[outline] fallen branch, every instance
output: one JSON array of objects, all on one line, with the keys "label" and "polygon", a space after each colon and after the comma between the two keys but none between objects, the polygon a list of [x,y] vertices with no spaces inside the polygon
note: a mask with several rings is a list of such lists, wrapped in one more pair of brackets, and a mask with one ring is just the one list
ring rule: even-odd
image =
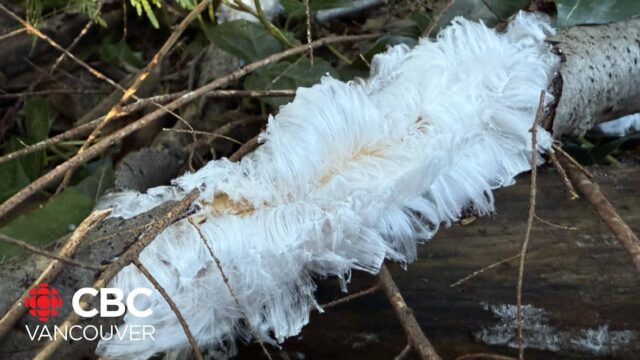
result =
[{"label": "fallen branch", "polygon": [[520,360],[524,359],[523,327],[522,306],[522,290],[524,271],[524,265],[534,219],[535,215],[536,197],[537,169],[537,129],[543,116],[544,108],[545,92],[541,91],[540,98],[537,110],[530,132],[531,132],[531,180],[529,206],[527,224],[525,236],[521,249],[516,293],[517,311],[518,343],[519,355]]},{"label": "fallen branch", "polygon": [[[0,207],[0,218],[6,217],[7,213],[28,198],[58,179],[71,169],[75,169],[97,156],[125,137],[159,119],[165,114],[164,108],[174,110],[213,90],[226,85],[262,67],[293,55],[300,54],[308,51],[308,45],[304,44],[272,55],[266,58],[250,64],[223,77],[217,79],[195,90],[188,92],[165,106],[163,109],[158,109],[106,137],[83,152],[76,155],[39,178],[4,202]],[[374,34],[335,36],[327,37],[313,41],[311,46],[318,47],[328,44],[368,40],[378,37],[381,34],[375,33]]]},{"label": "fallen branch", "polygon": [[101,266],[90,264],[74,259],[68,257],[62,254],[57,254],[43,249],[29,244],[19,240],[0,234],[0,241],[14,245],[36,254],[54,259],[61,262],[76,266],[87,269],[99,271],[103,269]]},{"label": "fallen branch", "polygon": [[[193,190],[171,208],[160,218],[147,227],[146,231],[120,256],[105,269],[92,287],[95,289],[100,289],[104,287],[126,266],[138,260],[139,255],[156,237],[163,230],[177,220],[181,218],[195,200],[199,194],[199,190]],[[48,342],[34,357],[35,360],[44,360],[51,357],[64,341],[64,337],[57,337],[53,340]],[[75,324],[81,319],[80,315],[73,311],[64,321],[60,326],[61,329],[68,329]],[[80,306],[83,310],[87,310],[93,301],[93,297],[88,300],[80,300]]]},{"label": "fallen branch", "polygon": [[3,338],[8,332],[23,315],[26,311],[23,299],[28,296],[30,291],[42,283],[49,283],[57,276],[64,267],[64,263],[70,260],[68,257],[72,255],[85,238],[87,234],[94,226],[111,213],[111,209],[94,211],[81,223],[61,249],[57,255],[61,259],[53,260],[37,279],[33,283],[30,287],[26,289],[22,295],[11,307],[0,320],[0,338]]},{"label": "fallen branch", "polygon": [[401,324],[407,336],[408,340],[411,345],[423,360],[429,359],[434,360],[440,359],[440,357],[422,331],[410,308],[408,307],[401,294],[399,289],[393,280],[387,267],[383,264],[378,275],[382,289],[385,293]]},{"label": "fallen branch", "polygon": [[600,190],[599,186],[588,178],[583,172],[579,170],[564,155],[558,159],[567,170],[569,176],[574,184],[592,205],[616,238],[630,255],[637,271],[640,272],[640,241],[623,219],[618,214],[611,204]]},{"label": "fallen branch", "polygon": [[136,259],[132,262],[138,269],[149,281],[165,300],[171,309],[175,314],[180,324],[183,329],[188,340],[192,348],[194,355],[197,360],[204,360],[203,356],[198,347],[197,343],[192,334],[185,320],[177,306],[166,291],[161,285],[153,276],[148,270],[140,261]]}]

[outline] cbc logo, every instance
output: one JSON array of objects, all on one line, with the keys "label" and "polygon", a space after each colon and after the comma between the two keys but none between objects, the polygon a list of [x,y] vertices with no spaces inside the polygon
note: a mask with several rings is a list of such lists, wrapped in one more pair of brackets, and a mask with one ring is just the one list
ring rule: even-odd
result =
[{"label": "cbc logo", "polygon": [[30,289],[28,296],[24,300],[25,307],[29,310],[29,314],[44,322],[57,315],[58,309],[62,307],[63,301],[57,289],[48,287],[50,286],[46,283],[40,283],[37,287]]},{"label": "cbc logo", "polygon": [[[93,288],[82,288],[75,293],[72,299],[72,306],[75,312],[79,315],[86,318],[94,317],[99,314],[102,317],[119,317],[125,313],[125,306],[123,302],[124,294],[122,290],[117,288],[103,288],[99,291]],[[128,295],[126,299],[126,310],[132,315],[141,318],[149,317],[152,313],[152,309],[140,310],[135,305],[135,298],[141,295],[151,297],[152,291],[146,288],[134,288]],[[100,309],[95,309],[85,310],[80,305],[81,296],[90,295],[95,297],[99,295],[100,299]]]},{"label": "cbc logo", "polygon": [[[99,315],[101,317],[117,317],[121,316],[126,312],[136,317],[143,318],[150,316],[152,313],[152,309],[139,309],[136,305],[136,298],[143,296],[150,298],[152,294],[151,290],[147,288],[136,288],[129,292],[125,300],[123,290],[116,288],[103,288],[99,290],[87,287],[76,291],[72,299],[72,307],[75,312],[82,317],[89,318]],[[42,283],[30,290],[28,295],[24,298],[24,305],[29,310],[29,314],[38,318],[38,320],[45,322],[57,315],[59,310],[63,306],[63,301],[58,290],[50,286],[46,283]],[[81,304],[81,300],[83,296],[99,297],[100,303],[99,309],[94,308],[84,309]]]}]

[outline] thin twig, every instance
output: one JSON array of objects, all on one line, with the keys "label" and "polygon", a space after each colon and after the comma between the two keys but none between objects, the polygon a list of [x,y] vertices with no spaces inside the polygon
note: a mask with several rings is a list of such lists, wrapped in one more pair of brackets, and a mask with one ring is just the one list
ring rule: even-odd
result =
[{"label": "thin twig", "polygon": [[407,336],[409,342],[419,355],[422,360],[432,360],[441,359],[421,329],[411,310],[407,305],[402,296],[399,289],[393,280],[389,271],[385,264],[383,264],[378,275],[382,289],[385,293],[401,324]]},{"label": "thin twig", "polygon": [[560,146],[560,145],[554,143],[552,146],[553,150],[557,151],[558,152],[562,155],[572,164],[576,167],[582,172],[590,179],[594,176],[583,166]]},{"label": "thin twig", "polygon": [[524,272],[524,267],[527,249],[529,243],[535,215],[536,197],[537,169],[537,129],[542,118],[544,107],[545,92],[541,90],[537,111],[532,126],[530,130],[531,134],[531,180],[528,216],[524,241],[521,248],[518,275],[516,294],[517,312],[518,341],[519,357],[520,360],[524,360],[523,324],[522,309],[522,288]]},{"label": "thin twig", "polygon": [[[180,23],[172,32],[170,36],[152,58],[150,62],[137,74],[134,81],[124,92],[120,99],[107,113],[105,117],[89,135],[84,144],[77,151],[78,155],[85,151],[88,147],[92,145],[95,139],[100,135],[101,131],[112,119],[116,118],[121,111],[122,105],[126,103],[132,97],[138,99],[135,94],[146,78],[148,78],[152,71],[161,61],[177,41],[185,29],[211,4],[213,0],[202,0]],[[62,181],[56,193],[60,193],[69,183],[74,169],[71,169],[66,172]],[[175,114],[169,109],[167,111],[181,120],[186,123],[179,115]],[[161,104],[157,106],[164,108]]]},{"label": "thin twig", "polygon": [[630,255],[637,271],[640,272],[640,241],[631,229],[619,215],[608,200],[600,190],[599,186],[593,182],[581,171],[572,164],[566,156],[558,158],[568,171],[568,174],[572,181],[580,191],[596,210],[601,218],[609,228],[613,234]]},{"label": "thin twig", "polygon": [[553,223],[538,216],[538,215],[534,215],[535,219],[543,223],[552,227],[557,228],[562,230],[573,231],[578,230],[578,228],[576,227],[563,226],[558,224]]},{"label": "thin twig", "polygon": [[441,17],[452,5],[455,1],[456,0],[449,0],[445,5],[436,15],[432,20],[430,26],[423,32],[422,37],[427,37],[430,35],[437,25]]},{"label": "thin twig", "polygon": [[[42,283],[50,283],[61,272],[64,267],[64,262],[59,260],[53,260],[44,270],[39,277],[35,280],[31,286],[24,291],[22,295],[11,307],[0,320],[0,338],[4,337],[19,319],[23,316],[27,309],[24,305],[23,299],[28,296],[30,291]],[[84,220],[81,223],[57,254],[60,257],[67,258],[72,255],[82,242],[89,231],[102,220],[111,213],[111,209],[105,209],[96,211],[92,213]]]},{"label": "thin twig", "polygon": [[513,260],[520,258],[521,254],[518,254],[499,261],[485,267],[476,271],[469,275],[461,279],[450,285],[450,287],[454,287],[458,286],[467,281],[471,279],[502,264],[507,263]]},{"label": "thin twig", "polygon": [[[85,25],[79,34],[75,38],[73,41],[65,50],[70,53],[80,40],[86,35],[94,22],[91,18]],[[66,56],[66,53],[63,52],[57,59],[54,64],[49,71],[50,75],[54,73],[56,69]],[[98,1],[96,9],[92,17],[95,18],[99,16],[105,1]]]},{"label": "thin twig", "polygon": [[304,0],[305,11],[306,19],[306,29],[307,43],[309,46],[309,51],[310,63],[312,67],[314,63],[314,58],[313,49],[310,45],[312,41],[311,26],[311,14],[309,0]]},{"label": "thin twig", "polygon": [[[46,174],[37,179],[25,188],[19,191],[3,203],[0,207],[0,219],[22,202],[62,176],[70,169],[74,169],[97,156],[128,135],[160,119],[165,112],[164,109],[158,109],[106,137],[83,152],[60,164]],[[173,110],[220,87],[224,86],[262,67],[293,55],[304,53],[308,50],[307,45],[302,45],[274,54],[264,59],[259,60],[183,95],[164,107]],[[376,34],[336,36],[331,36],[312,41],[313,48],[333,43],[370,40],[379,36],[380,34]]]},{"label": "thin twig", "polygon": [[29,244],[25,242],[0,234],[0,241],[11,244],[24,249],[33,253],[63,262],[68,264],[87,269],[92,270],[99,271],[104,270],[102,266],[91,264],[64,256],[55,253]]},{"label": "thin twig", "polygon": [[568,177],[564,168],[558,161],[557,157],[554,152],[550,152],[550,159],[553,165],[556,169],[560,175],[570,196],[570,200],[578,199],[579,197],[572,184]]},{"label": "thin twig", "polygon": [[244,144],[229,157],[230,162],[231,161],[238,161],[244,156],[257,148],[259,144],[258,141],[259,135],[256,135]]},{"label": "thin twig", "polygon": [[84,94],[103,94],[108,92],[99,90],[83,89],[51,89],[47,90],[33,91],[28,92],[12,93],[6,93],[0,94],[0,99],[11,99],[29,96],[37,96],[55,94],[67,94],[71,93]]},{"label": "thin twig", "polygon": [[368,288],[349,295],[343,297],[319,306],[323,309],[325,309],[349,302],[361,297],[374,293],[380,289],[380,283],[379,281],[372,286]]},{"label": "thin twig", "polygon": [[[101,117],[50,138],[41,141],[10,153],[0,157],[0,164],[11,161],[35,152],[42,150],[66,140],[75,139],[88,135],[100,122],[104,120],[105,116]],[[275,90],[257,91],[235,90],[213,90],[206,94],[206,97],[281,97],[295,95],[295,90]],[[147,98],[141,99],[129,105],[123,107],[118,117],[124,116],[148,106],[151,106],[153,102],[162,103],[179,98],[187,93],[186,91],[154,96]]]},{"label": "thin twig", "polygon": [[[94,283],[92,287],[98,290],[105,287],[123,268],[138,259],[139,255],[156,237],[161,232],[167,227],[184,216],[184,214],[199,195],[199,190],[194,189],[173,206],[161,217],[147,227],[145,232],[114,261],[106,267],[98,279]],[[64,341],[64,337],[58,336],[44,345],[40,351],[35,355],[34,360],[45,360],[51,357]],[[59,327],[65,331],[78,322],[81,318],[77,312],[71,312],[70,314]],[[80,300],[79,306],[84,310],[89,309],[94,298],[90,296],[88,300]]]},{"label": "thin twig", "polygon": [[239,311],[246,322],[252,335],[259,344],[266,357],[271,360],[271,356],[250,320],[244,306],[240,302],[238,297],[223,269],[221,261],[215,254],[212,248],[204,236],[199,226],[193,221],[192,217],[188,217],[188,221],[196,230],[200,238],[207,249],[210,255],[213,259],[230,294],[237,306]]},{"label": "thin twig", "polygon": [[406,358],[412,349],[411,344],[408,343],[398,355],[394,357],[394,360],[402,360]]},{"label": "thin twig", "polygon": [[197,343],[191,332],[187,323],[177,306],[163,287],[140,261],[136,259],[132,262],[138,269],[149,281],[161,295],[167,303],[176,316],[192,348],[195,358],[199,360],[203,360],[204,358],[198,347]]}]

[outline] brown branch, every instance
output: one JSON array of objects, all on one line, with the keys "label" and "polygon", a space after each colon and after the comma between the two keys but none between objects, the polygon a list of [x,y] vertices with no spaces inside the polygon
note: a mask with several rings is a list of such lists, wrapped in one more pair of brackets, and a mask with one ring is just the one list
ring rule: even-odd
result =
[{"label": "brown branch", "polygon": [[[4,202],[0,207],[0,218],[4,217],[10,211],[25,200],[62,176],[70,169],[75,169],[100,154],[125,137],[159,119],[164,113],[164,109],[157,109],[134,122],[115,132],[89,148],[84,152],[76,155],[58,166],[39,178]],[[305,44],[272,55],[266,58],[247,65],[243,68],[215,80],[197,89],[187,93],[166,105],[168,109],[173,110],[211,91],[228,84],[262,67],[293,55],[304,53],[309,47]],[[373,34],[336,36],[331,36],[312,41],[312,46],[317,47],[333,43],[369,40],[378,37],[378,33]]]},{"label": "brown branch", "polygon": [[640,272],[640,241],[623,219],[619,215],[601,191],[598,185],[590,180],[585,174],[570,163],[567,157],[563,156],[558,158],[568,171],[568,174],[572,181],[580,191],[596,210],[601,218],[609,228],[616,238],[631,256],[632,260],[637,271]]},{"label": "brown branch", "polygon": [[30,33],[38,37],[66,55],[88,71],[95,77],[108,83],[114,87],[124,91],[124,89],[120,85],[109,78],[108,77],[92,67],[82,60],[78,58],[49,37],[14,13],[0,2],[0,9],[10,17],[18,22]]},{"label": "brown branch", "polygon": [[556,151],[562,155],[563,155],[566,160],[567,160],[582,172],[589,178],[593,178],[593,175],[583,166],[568,153],[560,146],[559,145],[554,143],[552,146],[553,150]]},{"label": "brown branch", "polygon": [[411,310],[407,305],[402,296],[399,289],[393,280],[389,271],[385,264],[383,264],[378,275],[382,289],[385,293],[401,324],[408,338],[409,342],[419,355],[422,360],[430,359],[432,360],[441,359],[421,329]]},{"label": "brown branch", "polygon": [[[84,152],[95,140],[100,134],[102,129],[121,112],[122,104],[126,103],[132,97],[137,98],[135,95],[141,85],[155,67],[165,56],[177,41],[183,32],[200,14],[203,11],[211,4],[212,0],[203,0],[187,15],[173,31],[169,37],[147,65],[137,74],[132,84],[125,90],[120,99],[107,113],[105,117],[89,135],[77,152],[77,156]],[[65,174],[61,184],[57,191],[59,192],[69,183],[74,169],[69,169]]]},{"label": "brown branch", "polygon": [[537,215],[534,215],[534,218],[542,223],[558,229],[570,231],[575,231],[579,229],[576,227],[563,226],[549,221],[542,218]]},{"label": "brown branch", "polygon": [[29,96],[37,96],[55,94],[68,94],[72,93],[77,94],[103,94],[108,93],[100,90],[82,89],[49,89],[47,90],[34,91],[15,93],[6,93],[0,94],[0,99],[12,99],[24,97]]},{"label": "brown branch", "polygon": [[0,234],[0,241],[14,245],[36,254],[60,261],[61,262],[91,270],[99,271],[103,269],[103,267],[96,265],[87,263],[62,255],[34,246],[22,241]]},{"label": "brown branch", "polygon": [[380,289],[380,280],[372,286],[368,288],[352,294],[343,297],[319,306],[323,309],[325,309],[349,302],[361,297],[374,293]]},{"label": "brown branch", "polygon": [[408,343],[398,355],[394,357],[394,360],[402,360],[406,358],[412,349],[411,344]]},{"label": "brown branch", "polygon": [[515,255],[504,259],[494,263],[476,271],[469,275],[461,279],[450,285],[450,287],[454,287],[458,286],[467,281],[471,279],[502,264],[507,263],[518,258],[520,258],[521,254],[517,254]]},{"label": "brown branch", "polygon": [[229,157],[230,161],[234,162],[239,160],[244,156],[257,148],[259,144],[258,141],[259,135],[256,135],[245,143]]},{"label": "brown branch", "polygon": [[531,180],[529,206],[527,223],[524,241],[521,248],[518,274],[516,299],[517,307],[518,347],[520,360],[524,360],[523,326],[522,309],[522,288],[524,272],[524,266],[527,249],[529,243],[535,215],[536,197],[537,167],[537,129],[543,115],[544,109],[544,104],[545,92],[541,90],[537,111],[532,126],[530,130],[531,134]]},{"label": "brown branch", "polygon": [[[51,262],[29,288],[24,291],[22,295],[9,309],[0,320],[0,338],[4,337],[19,319],[23,316],[26,311],[24,304],[23,299],[28,296],[30,291],[42,283],[49,283],[62,271],[65,262],[56,259]],[[60,250],[57,255],[65,259],[72,255],[82,242],[89,231],[102,220],[112,212],[110,208],[105,210],[99,210],[92,213],[84,220],[81,223],[68,240]]]},{"label": "brown branch", "polygon": [[550,159],[554,167],[558,172],[562,179],[570,196],[570,200],[578,199],[579,197],[574,188],[571,182],[568,178],[565,170],[561,164],[558,161],[557,157],[554,152],[550,152]]},{"label": "brown branch", "polygon": [[433,18],[431,22],[429,27],[423,32],[422,37],[428,37],[432,32],[435,28],[441,17],[453,4],[456,0],[448,0],[447,2],[437,14]]},{"label": "brown branch", "polygon": [[[0,164],[14,160],[27,155],[47,148],[67,140],[80,138],[89,134],[106,116],[104,116],[49,138],[15,151],[0,157]],[[291,96],[295,95],[295,90],[246,91],[242,90],[215,90],[204,95],[210,97],[268,97]],[[182,97],[187,92],[178,92],[169,94],[153,96],[148,98],[141,99],[129,105],[123,107],[117,117],[122,117],[139,110],[154,103],[162,103]]]},{"label": "brown branch", "polygon": [[[179,202],[174,205],[160,218],[153,222],[139,238],[113,262],[107,266],[92,287],[98,290],[105,287],[123,268],[137,260],[140,254],[156,237],[161,232],[167,227],[184,216],[184,214],[199,195],[199,190],[195,189],[186,195]],[[51,357],[64,341],[64,337],[56,337],[50,341],[35,355],[34,360],[45,360]],[[80,315],[76,312],[72,312],[58,328],[67,330],[81,319]],[[84,310],[88,309],[93,301],[93,296],[87,300],[81,300],[79,305]]]},{"label": "brown branch", "polygon": [[[70,52],[77,44],[88,32],[94,22],[91,18],[85,25],[79,34],[75,38],[70,45],[66,48],[66,52]],[[54,64],[48,73],[53,74],[60,63],[65,59],[66,53],[63,52],[56,60]],[[99,16],[105,1],[98,1],[98,5],[93,15],[94,18]]]},{"label": "brown branch", "polygon": [[159,282],[158,282],[148,270],[137,258],[133,263],[138,269],[151,283],[164,299],[176,316],[193,350],[194,356],[197,360],[204,360],[204,358],[198,347],[197,343],[186,322],[180,311],[169,295]]},{"label": "brown branch", "polygon": [[200,238],[214,261],[230,294],[237,306],[239,311],[246,322],[252,335],[259,344],[266,357],[271,360],[271,356],[250,320],[246,312],[244,307],[240,302],[238,297],[223,269],[221,261],[216,255],[204,236],[199,226],[195,223],[191,217],[189,217],[188,221],[196,230]]}]

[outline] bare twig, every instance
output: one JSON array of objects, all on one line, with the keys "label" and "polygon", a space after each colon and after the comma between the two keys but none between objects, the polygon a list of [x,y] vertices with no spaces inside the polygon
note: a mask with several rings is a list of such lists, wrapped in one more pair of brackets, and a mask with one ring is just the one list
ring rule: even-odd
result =
[{"label": "bare twig", "polygon": [[552,146],[553,149],[562,155],[572,164],[582,172],[590,179],[594,176],[583,166],[568,153],[559,145],[554,143]]},{"label": "bare twig", "polygon": [[223,269],[221,261],[216,255],[204,236],[199,226],[195,223],[190,216],[187,221],[197,230],[199,236],[215,263],[230,294],[237,306],[239,311],[246,322],[252,335],[259,344],[263,352],[268,359],[272,358],[250,320],[244,307],[240,302],[238,297]]},{"label": "bare twig", "polygon": [[394,357],[394,360],[402,360],[406,358],[412,349],[411,344],[408,343],[398,355]]},{"label": "bare twig", "polygon": [[423,32],[422,37],[427,37],[430,35],[437,25],[441,17],[451,6],[455,1],[456,0],[448,0],[447,2],[435,16],[432,20],[428,28]]},{"label": "bare twig", "polygon": [[352,294],[343,297],[319,306],[323,309],[325,309],[349,302],[361,297],[374,293],[380,289],[380,283],[379,281],[372,286],[368,288]]},{"label": "bare twig", "polygon": [[28,92],[14,93],[6,93],[0,94],[0,99],[11,99],[23,97],[28,96],[37,96],[55,94],[67,94],[71,93],[84,94],[103,94],[107,92],[99,90],[83,89],[47,89],[49,90],[32,91]]},{"label": "bare twig", "polygon": [[553,165],[556,169],[560,175],[568,191],[570,196],[570,200],[578,199],[579,197],[574,188],[571,182],[568,178],[565,170],[561,164],[558,161],[557,157],[554,152],[550,152],[550,159]]},{"label": "bare twig", "polygon": [[563,225],[556,224],[542,218],[537,215],[535,215],[534,218],[542,223],[543,223],[552,227],[557,228],[563,230],[574,231],[579,229],[577,227],[561,226]]},{"label": "bare twig", "polygon": [[180,311],[167,292],[140,261],[136,259],[132,262],[138,269],[149,281],[161,295],[167,303],[176,316],[192,348],[195,358],[199,360],[203,360],[204,358],[198,347],[197,343],[186,322]]},{"label": "bare twig", "polygon": [[596,210],[601,218],[609,228],[613,234],[631,256],[632,260],[637,271],[640,272],[640,241],[623,219],[619,215],[604,195],[600,190],[598,185],[590,180],[586,175],[572,164],[566,156],[558,158],[568,171],[568,174],[572,181],[580,191]]},{"label": "bare twig", "polygon": [[410,308],[409,308],[404,300],[387,267],[383,264],[378,275],[382,289],[385,293],[391,305],[400,321],[403,328],[408,338],[409,342],[423,360],[429,359],[432,360],[441,359],[427,338],[422,331]]},{"label": "bare twig", "polygon": [[[113,262],[106,267],[98,279],[92,286],[95,290],[103,288],[126,266],[138,259],[140,253],[155,239],[157,235],[167,227],[182,217],[199,195],[199,191],[195,188],[181,200],[174,205],[160,218],[149,225],[144,233],[122,254]],[[50,358],[64,341],[64,337],[56,337],[50,341],[35,355],[34,360],[45,360]],[[66,330],[78,322],[81,318],[79,314],[75,312],[71,313],[58,328]],[[79,306],[84,310],[88,310],[94,298],[90,296],[89,300],[80,300]]]},{"label": "bare twig", "polygon": [[51,258],[59,261],[65,263],[83,268],[92,270],[99,271],[103,269],[101,266],[87,263],[74,259],[68,257],[63,255],[57,254],[29,244],[19,240],[0,234],[0,241],[11,244],[29,251],[39,255]]},{"label": "bare twig", "polygon": [[[22,295],[11,307],[0,320],[0,338],[4,337],[19,319],[23,316],[26,311],[23,300],[28,295],[30,290],[36,288],[39,284],[51,282],[60,272],[64,267],[64,262],[59,260],[53,260],[44,270],[39,277],[35,280],[31,286],[24,291]],[[92,213],[84,220],[81,223],[57,254],[60,257],[67,258],[72,255],[84,239],[86,235],[94,226],[111,213],[111,208],[104,210],[99,210]]]},{"label": "bare twig", "polygon": [[[77,35],[73,41],[66,49],[67,52],[70,52],[77,44],[86,34],[94,23],[93,19],[90,19],[85,25],[79,34]],[[53,74],[60,63],[64,60],[66,54],[64,51],[56,60],[49,73]],[[101,11],[105,1],[98,1],[96,9],[93,15],[93,18],[98,17]]]},{"label": "bare twig", "polygon": [[309,0],[304,0],[305,11],[306,19],[306,29],[307,43],[309,46],[309,53],[310,63],[312,67],[314,63],[313,47],[310,45],[312,41],[311,24],[311,14]]},{"label": "bare twig", "polygon": [[244,156],[257,148],[259,144],[258,141],[259,135],[256,135],[244,144],[229,157],[230,162],[231,161],[238,161]]},{"label": "bare twig", "polygon": [[[94,141],[100,134],[102,129],[121,112],[122,104],[126,103],[129,99],[133,97],[137,99],[135,95],[139,87],[150,74],[155,67],[165,56],[177,41],[183,32],[200,13],[206,9],[213,0],[202,0],[180,23],[173,31],[169,37],[147,65],[137,74],[132,84],[126,89],[118,102],[109,110],[104,118],[89,135],[85,142],[79,149],[77,153],[78,155],[84,152]],[[69,183],[74,169],[69,169],[65,174],[57,192],[60,192]],[[169,108],[166,112],[173,113]],[[182,120],[177,114],[173,115]]]},{"label": "bare twig", "polygon": [[[65,174],[69,169],[75,169],[103,152],[123,138],[157,120],[165,113],[163,109],[158,109],[146,115],[140,119],[115,132],[89,148],[85,152],[76,155],[39,178],[4,202],[0,207],[0,218],[4,217],[10,211],[25,200]],[[301,45],[272,55],[264,59],[257,61],[185,94],[168,104],[164,107],[173,110],[205,94],[240,78],[262,67],[293,55],[304,53],[308,50],[307,45]],[[369,40],[378,37],[378,33],[373,34],[337,36],[330,36],[313,41],[311,46],[318,47],[333,43]]]},{"label": "bare twig", "polygon": [[499,261],[485,267],[476,271],[469,275],[461,279],[450,285],[450,287],[454,287],[458,286],[467,281],[471,279],[502,264],[507,263],[513,260],[520,258],[521,254],[518,254]]},{"label": "bare twig", "polygon": [[535,215],[536,197],[537,167],[537,129],[542,118],[544,107],[544,102],[545,92],[541,91],[538,107],[530,132],[531,132],[531,180],[528,217],[525,236],[521,249],[516,294],[517,312],[518,342],[519,356],[520,360],[524,359],[523,327],[522,308],[522,288],[524,272],[524,265],[526,257],[527,248],[529,243]]}]

